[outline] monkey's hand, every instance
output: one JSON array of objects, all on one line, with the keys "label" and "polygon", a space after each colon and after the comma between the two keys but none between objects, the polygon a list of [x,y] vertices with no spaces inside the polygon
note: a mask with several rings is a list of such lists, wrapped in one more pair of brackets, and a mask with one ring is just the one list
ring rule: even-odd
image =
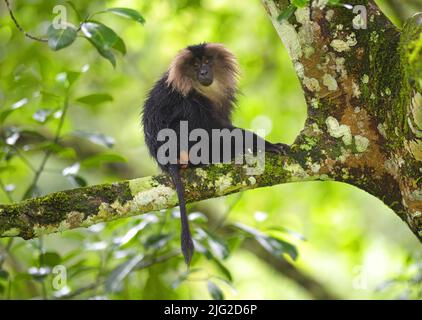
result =
[{"label": "monkey's hand", "polygon": [[282,143],[276,143],[274,144],[267,141],[265,147],[266,147],[266,151],[273,153],[284,155],[286,155],[290,149],[290,146],[286,144]]}]

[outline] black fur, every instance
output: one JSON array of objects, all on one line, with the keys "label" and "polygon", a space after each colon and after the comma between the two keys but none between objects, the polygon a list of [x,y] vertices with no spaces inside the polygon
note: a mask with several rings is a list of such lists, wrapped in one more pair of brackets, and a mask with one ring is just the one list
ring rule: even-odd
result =
[{"label": "black fur", "polygon": [[205,51],[206,43],[202,43],[202,44],[188,46],[187,49],[191,51],[195,57],[200,58],[204,56],[205,55]]},{"label": "black fur", "polygon": [[[164,143],[157,140],[157,135],[161,129],[169,128],[174,129],[179,138],[179,127],[180,121],[188,121],[189,132],[194,129],[199,128],[205,129],[211,138],[211,129],[232,129],[236,128],[231,124],[230,114],[235,102],[235,98],[234,94],[228,96],[225,102],[225,108],[219,108],[227,112],[216,112],[212,101],[196,91],[192,89],[187,96],[184,96],[166,82],[169,73],[165,73],[161,79],[157,82],[150,92],[144,106],[142,119],[146,144],[152,157],[157,160],[157,152],[160,146]],[[182,251],[185,258],[186,264],[190,264],[194,249],[189,227],[184,196],[184,188],[180,178],[180,165],[163,165],[158,163],[161,169],[170,174],[178,194],[182,225],[181,242]],[[278,152],[284,152],[286,146],[282,144],[275,144],[265,141],[265,147],[267,151]],[[193,51],[195,55],[204,53],[204,45],[187,47]],[[255,141],[260,138],[254,134]],[[195,142],[190,142],[189,149]]]}]

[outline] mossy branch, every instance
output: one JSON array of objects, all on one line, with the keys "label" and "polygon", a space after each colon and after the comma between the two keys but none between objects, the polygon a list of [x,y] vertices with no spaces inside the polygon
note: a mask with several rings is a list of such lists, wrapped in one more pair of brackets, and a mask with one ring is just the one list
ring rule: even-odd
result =
[{"label": "mossy branch", "polygon": [[[163,209],[172,208],[178,204],[176,193],[169,177],[165,175],[154,176],[107,184],[103,184],[63,191],[13,204],[0,205],[0,237],[9,237],[18,236],[27,239],[50,233],[58,232],[80,227],[87,227],[96,223],[122,218]],[[221,196],[240,191],[292,181],[326,179],[328,177],[304,171],[293,156],[277,157],[273,154],[267,154],[264,172],[257,176],[248,175],[246,166],[231,164],[219,164],[201,168],[188,169],[183,172],[183,177],[186,187],[186,200],[190,202]]]}]

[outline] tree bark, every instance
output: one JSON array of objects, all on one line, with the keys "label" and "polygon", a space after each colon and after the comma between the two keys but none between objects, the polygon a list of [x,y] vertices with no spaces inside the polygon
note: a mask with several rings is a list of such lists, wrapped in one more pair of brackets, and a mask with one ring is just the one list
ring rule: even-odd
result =
[{"label": "tree bark", "polygon": [[[313,8],[299,8],[291,18],[280,22],[277,18],[288,6],[288,0],[263,0],[264,7],[281,39],[287,48],[303,88],[308,107],[308,115],[304,128],[294,142],[289,153],[284,156],[266,155],[265,170],[261,175],[249,176],[242,165],[221,164],[184,171],[183,178],[186,188],[186,200],[190,202],[221,196],[250,189],[297,181],[330,180],[344,182],[365,190],[380,199],[403,219],[418,238],[422,240],[422,14],[414,15],[400,31],[385,17],[373,1],[349,0],[350,5],[364,5],[367,11],[367,29],[355,29],[353,23],[359,25],[361,21],[356,13],[342,6],[329,6],[325,0],[313,1]],[[177,206],[177,196],[168,176],[156,176],[63,191],[13,204],[0,205],[0,237],[18,236],[27,239],[44,234],[88,226],[97,223]]]}]

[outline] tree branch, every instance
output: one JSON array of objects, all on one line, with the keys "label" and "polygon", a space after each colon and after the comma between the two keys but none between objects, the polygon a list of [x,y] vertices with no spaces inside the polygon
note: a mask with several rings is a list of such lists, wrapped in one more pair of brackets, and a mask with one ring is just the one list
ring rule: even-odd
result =
[{"label": "tree branch", "polygon": [[[13,204],[0,205],[0,237],[18,236],[27,239],[50,233],[81,227],[86,227],[99,222],[112,220],[177,206],[177,197],[170,178],[164,174],[159,176],[148,177],[63,191]],[[186,201],[191,202],[221,196],[249,189],[282,183],[296,181],[321,179],[319,175],[303,170],[298,164],[293,155],[279,158],[272,154],[267,154],[264,173],[257,176],[247,176],[246,168],[240,165],[230,164],[219,164],[210,166],[206,168],[188,169],[183,173],[183,178],[186,188]],[[324,175],[323,179],[329,179]]]},{"label": "tree branch", "polygon": [[21,32],[28,38],[36,41],[43,42],[48,42],[48,39],[46,39],[31,35],[30,33],[26,32],[18,22],[11,8],[11,6],[9,0],[4,0],[7,7],[7,9],[11,18],[18,29]]}]

